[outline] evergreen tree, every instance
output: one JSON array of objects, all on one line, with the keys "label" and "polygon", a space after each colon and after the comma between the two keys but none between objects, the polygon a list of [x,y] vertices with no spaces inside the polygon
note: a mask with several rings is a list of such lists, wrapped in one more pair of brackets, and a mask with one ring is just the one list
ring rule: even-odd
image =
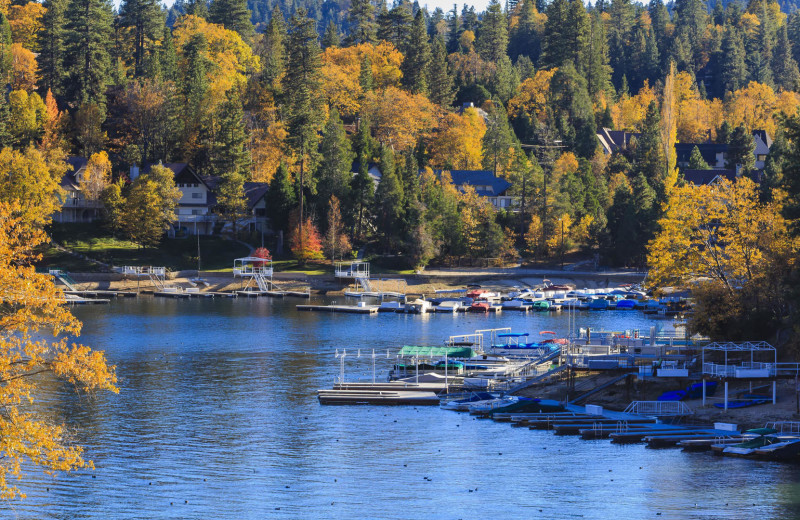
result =
[{"label": "evergreen tree", "polygon": [[333,20],[330,20],[325,30],[322,40],[322,47],[325,49],[338,47],[340,44],[340,39],[339,30],[337,26]]},{"label": "evergreen tree", "polygon": [[730,142],[733,130],[733,129],[726,119],[717,130],[717,134],[716,141],[719,144],[729,144]]},{"label": "evergreen tree", "polygon": [[306,187],[313,184],[305,177],[312,171],[316,156],[319,128],[321,123],[322,101],[320,95],[321,73],[321,53],[315,28],[316,22],[309,18],[305,9],[301,8],[291,17],[288,45],[288,64],[285,81],[288,118],[289,143],[297,154],[299,166],[299,184],[298,188],[300,203],[300,236],[303,237],[302,229],[305,218],[304,193]]},{"label": "evergreen tree", "polygon": [[735,91],[744,86],[747,80],[747,70],[745,62],[745,54],[744,45],[740,33],[732,26],[725,27],[725,33],[723,38],[721,51],[722,55],[721,72],[721,77],[723,92]]},{"label": "evergreen tree", "polygon": [[208,18],[209,22],[221,25],[230,30],[237,32],[246,42],[250,41],[254,33],[254,29],[251,19],[251,13],[247,6],[247,0],[212,0],[208,9]]},{"label": "evergreen tree", "polygon": [[407,50],[414,20],[411,10],[411,5],[407,2],[400,2],[393,7],[390,11],[385,11],[385,6],[379,17],[379,24],[377,36],[379,40],[384,40],[391,43],[404,54]]},{"label": "evergreen tree", "polygon": [[786,23],[787,33],[789,42],[792,42],[792,55],[796,63],[800,64],[800,9],[797,9],[790,14]]},{"label": "evergreen tree", "polygon": [[676,37],[688,43],[688,58],[691,71],[699,71],[703,64],[703,56],[706,28],[708,21],[708,8],[705,0],[678,0],[675,2],[676,20],[675,26]]},{"label": "evergreen tree", "polygon": [[178,76],[177,55],[173,38],[169,27],[163,26],[163,32],[162,43],[159,52],[159,59],[160,77],[167,81],[178,82]]},{"label": "evergreen tree", "polygon": [[343,125],[338,112],[333,108],[324,129],[320,147],[321,160],[316,175],[318,182],[318,206],[323,207],[333,196],[340,200],[348,200],[351,180],[352,176],[351,171],[354,156]]},{"label": "evergreen tree", "polygon": [[665,182],[667,175],[667,164],[661,138],[661,121],[659,109],[655,102],[651,101],[647,109],[641,133],[636,143],[634,158],[634,174],[641,174],[655,191],[660,202],[666,201],[666,191]]},{"label": "evergreen tree", "polygon": [[45,11],[41,19],[41,29],[38,34],[38,44],[40,52],[38,57],[39,73],[39,85],[43,92],[50,90],[58,97],[62,96],[64,92],[64,80],[66,75],[64,65],[66,43],[65,42],[66,36],[65,32],[66,19],[65,14],[69,0],[46,0],[43,4]]},{"label": "evergreen tree", "polygon": [[463,31],[470,31],[475,33],[478,28],[479,23],[477,14],[476,14],[474,6],[467,6],[467,4],[464,4],[461,14]]},{"label": "evergreen tree", "polygon": [[240,172],[233,170],[227,170],[220,177],[220,181],[216,190],[216,198],[217,202],[216,211],[224,221],[232,223],[234,237],[238,232],[237,222],[247,217],[247,200],[244,188],[245,177]]},{"label": "evergreen tree", "polygon": [[704,159],[698,147],[694,146],[691,152],[689,160],[688,168],[696,170],[708,170],[711,168]]},{"label": "evergreen tree", "polygon": [[376,227],[383,240],[383,244],[387,252],[393,253],[399,241],[403,214],[404,197],[403,196],[402,185],[398,180],[395,169],[393,153],[389,147],[383,147],[381,151],[381,170],[382,176],[375,193],[374,206],[374,214],[376,218]]},{"label": "evergreen tree", "polygon": [[364,56],[360,64],[359,79],[359,84],[364,94],[373,90],[374,88],[374,80],[371,61],[368,56]]},{"label": "evergreen tree", "polygon": [[650,0],[648,7],[648,12],[651,19],[651,25],[654,36],[654,43],[656,44],[659,55],[665,58],[667,46],[666,37],[667,25],[670,20],[669,13],[662,0]]},{"label": "evergreen tree", "polygon": [[482,141],[483,155],[483,165],[485,169],[490,169],[496,174],[498,170],[498,165],[504,160],[513,141],[513,133],[508,123],[507,113],[502,105],[493,101],[488,113],[486,124],[487,128]]},{"label": "evergreen tree", "polygon": [[283,14],[277,4],[272,11],[271,17],[261,41],[260,54],[262,62],[262,79],[274,92],[281,92],[281,88],[280,81],[285,72],[287,59],[286,50],[286,43],[288,38],[286,25]]},{"label": "evergreen tree", "polygon": [[9,103],[5,93],[0,93],[0,148],[9,147],[13,144],[13,138],[10,131],[10,116]]},{"label": "evergreen tree", "polygon": [[566,62],[554,75],[551,81],[551,106],[554,113],[555,127],[565,144],[576,152],[580,156],[586,158],[592,157],[597,146],[596,126],[593,106],[587,90],[586,80],[577,72],[571,62]]},{"label": "evergreen tree", "polygon": [[740,125],[735,128],[731,136],[727,154],[726,166],[731,169],[741,167],[741,173],[746,174],[754,168],[755,160],[754,152],[755,148],[755,141],[753,135],[747,131],[745,127]]},{"label": "evergreen tree", "polygon": [[64,63],[65,69],[68,73],[66,84],[66,97],[75,104],[97,103],[101,107],[105,106],[106,100],[105,96],[106,88],[110,81],[111,66],[110,61],[110,44],[112,40],[112,17],[111,4],[106,0],[71,0],[66,11],[66,49]]},{"label": "evergreen tree", "polygon": [[134,42],[134,75],[138,77],[144,74],[145,48],[148,42],[153,42],[161,35],[164,23],[163,17],[158,0],[123,0],[119,13],[119,23],[121,27],[127,27],[132,30]]},{"label": "evergreen tree", "polygon": [[772,67],[776,86],[788,91],[796,91],[800,90],[800,71],[797,63],[792,56],[792,46],[789,40],[786,24],[784,24],[779,31],[773,59]]},{"label": "evergreen tree", "polygon": [[277,232],[287,232],[289,228],[289,216],[296,206],[297,202],[296,191],[291,178],[289,170],[285,163],[281,162],[270,184],[266,197],[267,216],[269,217],[272,229]]},{"label": "evergreen tree", "polygon": [[424,16],[421,9],[415,17],[413,23],[408,47],[401,68],[403,75],[403,83],[412,93],[428,95],[430,82],[428,76],[430,71],[431,55],[431,51]]},{"label": "evergreen tree", "polygon": [[447,54],[444,42],[441,37],[436,37],[433,43],[433,52],[428,75],[430,83],[430,100],[439,105],[445,107],[449,106],[453,103],[454,93],[453,78],[449,70],[449,65],[447,59]]},{"label": "evergreen tree", "polygon": [[534,0],[523,0],[520,8],[520,12],[517,25],[512,30],[509,37],[509,57],[513,60],[517,61],[521,55],[527,57],[534,62],[538,61],[541,53],[541,43],[539,35],[536,28],[536,9]]},{"label": "evergreen tree", "polygon": [[362,118],[359,123],[358,129],[353,139],[353,146],[356,156],[357,170],[352,178],[351,183],[349,206],[354,238],[362,239],[366,224],[368,209],[371,207],[374,195],[374,183],[369,174],[369,168],[373,153],[374,145],[371,135],[371,128],[370,121],[366,118]]},{"label": "evergreen tree", "polygon": [[613,71],[612,78],[614,86],[619,90],[622,85],[622,78],[630,73],[628,61],[635,17],[635,9],[630,0],[612,0],[609,9],[610,20],[608,38],[610,62]]},{"label": "evergreen tree", "polygon": [[208,18],[208,5],[207,0],[187,0],[185,10],[186,10],[186,14],[196,16],[204,19]]},{"label": "evergreen tree", "polygon": [[376,26],[374,16],[374,7],[370,0],[351,0],[351,4],[348,16],[348,20],[350,24],[350,28],[348,36],[345,41],[349,44],[369,43],[375,41]]},{"label": "evergreen tree", "polygon": [[716,0],[711,14],[712,24],[722,26],[725,22],[725,11],[721,0]]},{"label": "evergreen tree", "polygon": [[500,5],[497,0],[491,0],[489,5],[484,13],[483,17],[477,37],[476,45],[476,49],[483,59],[492,62],[498,62],[502,57],[507,55],[508,39],[508,23]]},{"label": "evergreen tree", "polygon": [[454,4],[448,22],[448,37],[446,49],[447,53],[453,53],[458,51],[460,43],[460,38],[463,31],[460,18],[458,12],[457,4]]},{"label": "evergreen tree", "polygon": [[766,6],[766,1],[761,3],[762,9],[759,18],[760,22],[757,33],[752,52],[748,52],[750,71],[750,79],[757,82],[773,86],[772,64],[775,32],[773,17],[767,13]]},{"label": "evergreen tree", "polygon": [[11,82],[12,76],[13,55],[12,52],[12,37],[10,24],[5,15],[0,12],[0,78],[3,86]]},{"label": "evergreen tree", "polygon": [[211,158],[213,171],[216,175],[235,174],[241,176],[243,180],[249,178],[250,156],[246,145],[248,141],[244,123],[244,114],[241,101],[236,89],[232,88],[226,94],[226,100],[220,105],[218,114],[219,126],[214,135],[215,139],[212,149]]},{"label": "evergreen tree", "polygon": [[587,82],[587,89],[590,95],[595,96],[602,92],[610,92],[612,88],[611,83],[611,68],[609,64],[608,46],[605,29],[605,24],[599,12],[594,11],[591,17],[589,28],[589,42],[586,51],[588,55],[586,59],[586,69],[585,74]]}]

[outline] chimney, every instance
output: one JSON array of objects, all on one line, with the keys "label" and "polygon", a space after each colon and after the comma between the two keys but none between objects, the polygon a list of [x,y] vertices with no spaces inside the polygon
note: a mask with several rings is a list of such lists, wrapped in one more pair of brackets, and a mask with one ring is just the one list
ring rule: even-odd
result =
[{"label": "chimney", "polygon": [[139,175],[139,167],[135,164],[130,167],[130,171],[129,176],[131,181],[134,181]]}]

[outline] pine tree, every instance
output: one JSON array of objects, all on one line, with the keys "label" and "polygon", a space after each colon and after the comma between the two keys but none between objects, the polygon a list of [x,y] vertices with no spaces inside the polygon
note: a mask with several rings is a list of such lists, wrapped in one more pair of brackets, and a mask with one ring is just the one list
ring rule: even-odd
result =
[{"label": "pine tree", "polygon": [[754,168],[755,160],[754,152],[755,148],[755,143],[753,135],[747,131],[745,127],[740,125],[735,128],[731,136],[727,154],[726,166],[731,169],[741,167],[742,173],[745,174]]},{"label": "pine tree", "polygon": [[66,93],[67,99],[76,104],[95,103],[104,108],[106,101],[105,95],[107,86],[110,82],[111,67],[110,58],[110,44],[112,40],[112,13],[110,3],[106,0],[71,0],[66,11],[66,48],[64,64],[67,74]]},{"label": "pine tree", "polygon": [[450,73],[447,58],[447,54],[444,42],[441,38],[437,37],[433,43],[433,54],[428,75],[430,83],[430,100],[435,103],[444,107],[450,106],[453,101],[454,95],[453,79]]},{"label": "pine tree", "polygon": [[178,82],[178,76],[177,55],[173,38],[169,27],[164,26],[163,31],[163,35],[161,47],[159,53],[159,62],[161,78],[167,81]]},{"label": "pine tree", "polygon": [[296,191],[291,178],[289,170],[285,163],[281,162],[271,182],[266,196],[267,208],[267,213],[273,230],[277,232],[287,232],[289,228],[289,216],[296,206],[297,202]]},{"label": "pine tree", "polygon": [[13,138],[10,131],[10,115],[9,104],[5,93],[0,93],[0,148],[8,147],[11,146],[13,142]]},{"label": "pine tree", "polygon": [[367,217],[367,211],[371,207],[374,194],[374,184],[369,174],[369,167],[375,145],[371,136],[370,121],[366,118],[362,118],[359,123],[358,129],[353,139],[353,147],[355,152],[358,169],[351,181],[350,197],[349,201],[350,219],[353,225],[353,234],[355,238],[361,239]]},{"label": "pine tree", "polygon": [[656,191],[658,199],[662,202],[666,200],[666,191],[665,182],[667,175],[667,164],[661,138],[661,119],[658,107],[654,101],[649,104],[642,127],[642,131],[636,143],[636,148],[634,156],[634,173],[642,174],[651,187]]},{"label": "pine tree", "polygon": [[721,0],[716,0],[712,11],[711,18],[713,24],[721,26],[725,24],[725,11]]},{"label": "pine tree", "polygon": [[251,40],[254,33],[254,29],[251,19],[251,13],[247,6],[247,0],[212,0],[208,10],[208,18],[209,22],[221,25],[228,29],[237,32],[247,43]]},{"label": "pine tree", "polygon": [[759,17],[760,23],[758,27],[758,31],[752,52],[748,52],[750,71],[750,80],[768,85],[773,86],[772,64],[775,32],[774,23],[771,16],[767,13],[766,6],[766,2],[761,2],[762,9]]},{"label": "pine tree", "polygon": [[391,43],[404,54],[407,50],[414,19],[411,10],[411,5],[407,2],[400,2],[387,12],[384,7],[379,17],[377,38]]},{"label": "pine tree", "polygon": [[378,233],[382,235],[384,247],[388,253],[393,253],[399,241],[401,226],[403,219],[403,209],[404,201],[402,185],[399,181],[395,172],[393,153],[389,147],[383,147],[381,153],[381,166],[382,176],[375,193],[375,207],[374,212],[376,219],[376,226]]},{"label": "pine tree", "polygon": [[407,51],[401,67],[403,74],[403,83],[412,93],[427,95],[429,91],[429,81],[428,77],[431,60],[431,51],[424,16],[422,10],[419,10],[415,18],[411,30],[410,39]]},{"label": "pine tree", "polygon": [[502,57],[507,55],[508,41],[508,23],[500,5],[497,0],[491,0],[489,5],[484,13],[483,17],[477,37],[476,46],[477,50],[483,59],[492,62],[498,62]]},{"label": "pine tree", "polygon": [[708,170],[711,168],[704,159],[698,147],[694,146],[692,149],[691,154],[689,160],[688,168],[695,170]]},{"label": "pine tree", "polygon": [[369,43],[375,41],[376,26],[374,16],[374,7],[370,0],[351,0],[351,4],[348,16],[348,20],[350,24],[350,30],[346,40],[348,44]]},{"label": "pine tree", "polygon": [[523,0],[521,7],[517,25],[512,29],[509,39],[509,57],[513,60],[517,61],[521,56],[527,57],[534,62],[538,61],[541,53],[541,43],[539,35],[536,28],[536,9],[534,0]]},{"label": "pine tree", "polygon": [[501,104],[494,102],[488,112],[486,123],[487,128],[482,141],[483,153],[483,165],[485,169],[490,169],[497,174],[499,164],[504,160],[513,141],[513,133],[508,123],[507,113]]},{"label": "pine tree", "polygon": [[0,11],[0,77],[1,81],[0,84],[4,85],[11,82],[12,75],[12,64],[13,60],[12,47],[12,39],[11,28],[8,19]]},{"label": "pine tree", "polygon": [[365,55],[360,64],[359,79],[359,85],[364,94],[373,90],[374,86],[374,78],[372,72],[372,63],[368,56]]},{"label": "pine tree", "polygon": [[611,92],[612,88],[611,83],[611,69],[609,65],[608,47],[605,29],[605,24],[599,12],[595,11],[591,17],[591,22],[589,28],[589,43],[587,47],[586,69],[585,73],[587,82],[587,89],[590,95],[595,96],[601,92]]},{"label": "pine tree", "polygon": [[461,34],[462,34],[463,30],[461,26],[461,20],[458,13],[457,4],[454,4],[448,22],[448,37],[446,49],[447,53],[452,53],[457,52],[459,47]]},{"label": "pine tree", "polygon": [[317,145],[322,113],[322,100],[320,96],[321,72],[321,52],[318,41],[318,35],[315,28],[316,22],[308,17],[305,9],[301,8],[291,17],[288,45],[288,64],[285,81],[288,117],[289,143],[297,154],[299,169],[299,184],[298,189],[300,202],[299,215],[300,236],[304,237],[302,229],[305,217],[304,194],[306,187],[313,184],[306,177],[313,169],[316,158]]},{"label": "pine tree", "polygon": [[786,23],[788,39],[792,44],[792,54],[795,61],[800,65],[800,9],[797,9],[790,14]]},{"label": "pine tree", "polygon": [[211,158],[213,171],[217,176],[232,173],[239,175],[244,179],[249,178],[250,174],[249,169],[251,161],[249,152],[246,146],[248,140],[244,123],[244,114],[241,101],[236,89],[232,88],[227,92],[225,101],[220,104],[218,111],[218,128],[214,135],[215,139],[212,149]]},{"label": "pine tree", "polygon": [[688,52],[688,57],[691,70],[698,71],[702,67],[703,61],[703,46],[708,18],[708,9],[705,0],[677,0],[675,4],[675,8],[677,15],[675,31],[677,36],[687,42],[689,47]]},{"label": "pine tree", "polygon": [[282,12],[277,4],[273,9],[270,19],[261,42],[260,53],[262,64],[262,78],[271,89],[275,92],[281,92],[281,86],[280,82],[285,72],[287,59],[286,52],[286,44],[288,37],[285,20]]},{"label": "pine tree", "polygon": [[234,170],[228,170],[221,175],[219,184],[216,190],[216,197],[217,203],[216,210],[223,220],[232,224],[234,237],[238,233],[237,222],[247,217],[248,206],[244,188],[245,176]]},{"label": "pine tree", "polygon": [[332,109],[326,125],[323,131],[323,135],[320,145],[320,151],[321,159],[316,174],[318,181],[318,188],[317,193],[318,207],[323,207],[333,196],[340,200],[348,200],[351,180],[352,176],[351,171],[354,156],[339,114],[336,109]]},{"label": "pine tree", "polygon": [[207,0],[187,0],[185,10],[186,14],[196,16],[204,19],[208,18],[208,5]]},{"label": "pine tree", "polygon": [[735,91],[744,86],[747,79],[747,68],[745,62],[745,55],[744,46],[741,35],[734,27],[727,26],[723,37],[721,53],[722,53],[721,77],[723,92],[731,91]]},{"label": "pine tree", "polygon": [[786,24],[784,24],[779,31],[774,53],[773,58],[772,67],[776,86],[780,87],[788,91],[795,91],[800,90],[800,71],[797,63],[792,56],[792,46],[788,38],[788,34]]},{"label": "pine tree", "polygon": [[630,74],[630,67],[628,63],[635,16],[635,8],[630,0],[612,0],[609,9],[610,20],[608,38],[608,42],[610,62],[613,72],[612,78],[615,87],[619,90],[622,84],[622,77]]},{"label": "pine tree", "polygon": [[340,39],[339,30],[337,26],[333,20],[330,20],[326,28],[321,42],[324,49],[331,48],[339,47],[340,43]]},{"label": "pine tree", "polygon": [[66,22],[65,12],[67,8],[68,0],[46,0],[43,4],[46,10],[41,20],[41,29],[38,35],[38,43],[40,52],[38,57],[39,73],[39,86],[44,91],[50,90],[59,98],[64,92],[64,86],[65,72],[64,65],[66,42],[65,26]]},{"label": "pine tree", "polygon": [[730,142],[733,130],[731,126],[726,119],[717,130],[716,135],[716,142],[719,144],[729,144]]},{"label": "pine tree", "polygon": [[158,0],[123,0],[119,13],[119,23],[121,27],[127,27],[132,29],[134,40],[134,75],[138,77],[144,74],[145,47],[148,42],[153,42],[162,32],[164,21]]}]

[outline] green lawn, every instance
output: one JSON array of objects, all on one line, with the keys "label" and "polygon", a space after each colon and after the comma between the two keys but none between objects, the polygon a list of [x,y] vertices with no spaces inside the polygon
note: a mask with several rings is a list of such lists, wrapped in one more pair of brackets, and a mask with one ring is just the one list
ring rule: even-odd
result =
[{"label": "green lawn", "polygon": [[[145,265],[164,266],[173,271],[198,268],[198,249],[196,237],[192,236],[179,239],[164,239],[158,248],[141,248],[131,242],[114,237],[99,224],[54,224],[51,233],[55,241],[70,250],[100,261],[117,266],[128,265]],[[222,238],[200,236],[201,269],[205,271],[231,271],[233,259],[248,255],[248,248],[236,242]],[[75,257],[61,253],[52,248],[45,252],[41,267],[58,267],[77,272],[98,270],[96,266]]]}]

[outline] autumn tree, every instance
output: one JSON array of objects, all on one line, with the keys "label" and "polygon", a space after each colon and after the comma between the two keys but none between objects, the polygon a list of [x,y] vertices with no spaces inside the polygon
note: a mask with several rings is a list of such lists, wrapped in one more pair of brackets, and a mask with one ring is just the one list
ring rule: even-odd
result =
[{"label": "autumn tree", "polygon": [[301,225],[299,221],[299,212],[293,212],[290,221],[290,245],[293,256],[299,261],[304,264],[310,260],[318,260],[323,259],[322,242],[318,231],[310,217],[307,217],[305,222]]},{"label": "autumn tree", "polygon": [[66,162],[58,158],[51,158],[32,147],[19,151],[6,147],[0,150],[0,203],[11,204],[15,201],[24,201],[24,205],[14,211],[23,224],[32,228],[39,228],[49,223],[52,215],[61,209],[59,198],[61,192],[60,181],[67,168]]},{"label": "autumn tree", "polygon": [[161,165],[155,165],[148,172],[137,177],[133,183],[126,198],[121,220],[122,224],[122,230],[131,241],[142,246],[156,246],[161,240],[165,233],[176,219],[175,210],[178,201],[181,197],[181,191],[175,186],[173,171]]},{"label": "autumn tree", "polygon": [[342,216],[339,199],[332,195],[328,204],[327,219],[328,228],[323,240],[325,255],[334,262],[338,258],[343,258],[348,254],[351,249],[350,241],[345,232],[345,225]]},{"label": "autumn tree", "polygon": [[[82,447],[72,443],[68,428],[37,412],[29,405],[50,386],[52,379],[60,381],[81,392],[107,390],[117,393],[115,367],[108,365],[104,354],[71,341],[80,331],[80,323],[65,306],[61,290],[54,285],[51,277],[36,272],[32,263],[39,258],[35,250],[47,242],[47,237],[38,225],[32,228],[18,199],[11,202],[4,199],[0,203],[0,299],[3,303],[0,312],[0,377],[4,382],[0,396],[3,412],[0,416],[0,428],[3,432],[4,456],[0,465],[0,496],[8,500],[25,494],[14,484],[22,478],[23,468],[38,467],[48,473],[92,467],[91,461],[84,459]],[[49,214],[40,213],[39,223],[48,220]],[[23,199],[27,207],[31,199]],[[42,209],[53,207],[51,202]]]},{"label": "autumn tree", "polygon": [[80,189],[86,199],[90,201],[96,201],[100,200],[102,194],[111,183],[111,172],[112,166],[106,151],[102,151],[91,156],[88,161],[79,182]]}]

